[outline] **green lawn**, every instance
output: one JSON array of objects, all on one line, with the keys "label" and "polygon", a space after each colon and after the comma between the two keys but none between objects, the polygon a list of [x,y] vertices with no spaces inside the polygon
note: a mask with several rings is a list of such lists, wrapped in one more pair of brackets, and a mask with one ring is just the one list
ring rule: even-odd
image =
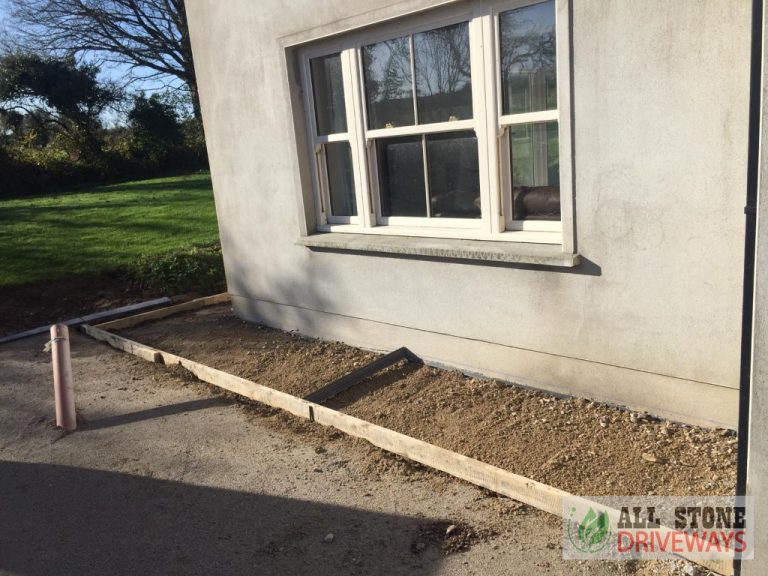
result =
[{"label": "green lawn", "polygon": [[210,178],[209,174],[195,174],[79,189],[39,198],[0,200],[0,287],[87,273],[101,272],[130,265],[139,255],[149,255],[198,243],[209,243],[219,240]]}]

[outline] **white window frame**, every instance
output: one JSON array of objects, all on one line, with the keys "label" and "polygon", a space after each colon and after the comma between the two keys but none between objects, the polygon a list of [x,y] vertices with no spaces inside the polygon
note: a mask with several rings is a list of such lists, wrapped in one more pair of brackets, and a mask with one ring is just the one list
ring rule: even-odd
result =
[{"label": "white window frame", "polygon": [[[564,252],[574,253],[572,181],[570,44],[569,0],[555,0],[556,20],[556,61],[558,110],[504,116],[501,112],[501,85],[499,15],[503,12],[539,3],[534,0],[491,0],[440,8],[368,29],[345,33],[343,37],[314,43],[299,51],[309,156],[318,232],[332,232],[560,244]],[[455,24],[467,21],[469,32],[473,119],[368,130],[362,66],[362,46]],[[382,217],[381,213],[375,143],[377,138],[473,130],[477,135],[481,207],[481,218]],[[507,130],[512,125],[553,120],[558,121],[561,221],[515,221],[512,217],[512,192]],[[336,53],[341,54],[347,121],[347,133],[322,136],[317,134],[310,64],[311,59]],[[358,216],[344,217],[331,215],[325,164],[322,157],[325,143],[348,141],[351,148]]]}]

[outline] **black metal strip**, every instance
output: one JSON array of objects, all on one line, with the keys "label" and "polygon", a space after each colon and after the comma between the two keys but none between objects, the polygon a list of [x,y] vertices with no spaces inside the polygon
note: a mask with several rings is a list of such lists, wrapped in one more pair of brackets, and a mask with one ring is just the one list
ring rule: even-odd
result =
[{"label": "black metal strip", "polygon": [[[163,297],[157,299],[104,311],[66,320],[61,323],[72,327],[84,324],[88,324],[94,321],[111,320],[126,316],[136,312],[147,311],[151,308],[156,308],[160,306],[167,306],[172,304],[172,300],[167,297]],[[0,344],[17,340],[31,336],[49,332],[51,324],[56,322],[50,322],[52,323],[29,330],[13,334],[0,338]]]},{"label": "black metal strip", "polygon": [[[738,436],[738,448],[736,496],[745,496],[747,491],[747,469],[749,448],[750,408],[752,377],[752,354],[755,264],[757,237],[757,206],[759,194],[765,192],[759,190],[760,159],[760,139],[763,85],[763,0],[752,0],[751,45],[749,107],[746,203],[745,209],[746,221],[745,232],[740,370]],[[742,572],[742,557],[737,552],[734,558],[734,575],[739,576]]]},{"label": "black metal strip", "polygon": [[407,360],[413,362],[419,362],[418,358],[405,347],[402,347],[324,386],[304,397],[305,400],[319,404],[323,403],[342,392],[354,386],[367,378],[384,369],[402,360]]}]

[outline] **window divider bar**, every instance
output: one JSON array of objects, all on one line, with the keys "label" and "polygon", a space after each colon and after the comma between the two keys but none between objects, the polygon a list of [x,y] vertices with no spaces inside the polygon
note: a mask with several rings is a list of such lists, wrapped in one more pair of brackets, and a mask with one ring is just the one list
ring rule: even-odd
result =
[{"label": "window divider bar", "polygon": [[349,88],[349,92],[344,95],[353,105],[347,109],[350,117],[348,120],[350,141],[352,153],[356,183],[355,190],[358,207],[358,223],[363,227],[369,227],[375,224],[372,217],[373,207],[368,161],[369,152],[364,136],[365,131],[366,113],[365,103],[363,99],[364,81],[360,65],[360,49],[349,43],[342,52],[342,59],[345,64],[345,86]]},{"label": "window divider bar", "polygon": [[324,146],[318,144],[315,149],[316,167],[316,171],[318,182],[320,189],[319,199],[320,201],[320,210],[322,218],[327,221],[327,218],[329,214],[325,207],[326,182],[323,176],[324,168]]},{"label": "window divider bar", "polygon": [[416,79],[414,35],[410,33],[409,38],[410,64],[412,79],[412,94],[414,118],[414,124],[419,124],[417,98]]},{"label": "window divider bar", "polygon": [[556,52],[557,80],[557,94],[560,117],[558,127],[560,184],[561,196],[562,247],[564,252],[573,252],[577,250],[575,233],[574,216],[575,188],[574,175],[575,163],[572,107],[573,103],[573,70],[572,66],[573,40],[571,33],[573,5],[571,0],[556,0],[556,37],[558,42]]},{"label": "window divider bar", "polygon": [[422,134],[422,154],[424,170],[425,193],[426,201],[426,211],[428,219],[432,217],[431,212],[430,192],[429,183],[429,167],[428,162],[426,134]]},{"label": "window divider bar", "polygon": [[335,134],[321,135],[315,137],[315,142],[319,144],[323,144],[337,142],[345,142],[350,140],[349,133],[333,133]]},{"label": "window divider bar", "polygon": [[434,123],[428,124],[369,130],[366,133],[366,139],[370,140],[380,138],[406,136],[411,136],[443,132],[463,131],[474,130],[476,126],[476,119],[469,119],[467,120],[460,120]]},{"label": "window divider bar", "polygon": [[556,108],[555,110],[549,110],[516,114],[508,115],[504,115],[500,117],[500,125],[502,126],[553,121],[559,120],[559,112]]}]

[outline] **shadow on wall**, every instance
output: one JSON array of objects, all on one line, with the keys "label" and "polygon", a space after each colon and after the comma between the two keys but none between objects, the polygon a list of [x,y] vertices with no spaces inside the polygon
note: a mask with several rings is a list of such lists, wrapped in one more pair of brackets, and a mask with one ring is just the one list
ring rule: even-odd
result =
[{"label": "shadow on wall", "polygon": [[[239,268],[240,263],[236,263],[234,267],[227,267],[228,260],[225,253],[225,269],[228,291],[231,295],[243,297],[242,308],[236,312],[240,316],[265,325],[286,331],[297,331],[304,336],[312,338],[327,333],[326,327],[318,324],[319,315],[314,311],[329,311],[335,308],[334,303],[323,294],[323,283],[329,282],[328,278],[323,278],[311,274],[307,268],[298,269],[290,280],[285,279],[275,280],[272,292],[281,296],[275,303],[288,305],[273,308],[271,319],[264,318],[259,305],[261,297],[257,286],[249,285],[248,279],[250,270],[246,268]],[[223,251],[228,245],[236,246],[236,240],[228,244],[226,228],[221,232]],[[245,266],[259,266],[252,261]],[[326,335],[324,339],[330,339]]]},{"label": "shadow on wall", "polygon": [[[335,276],[332,272],[327,275],[311,271],[323,269],[319,265],[311,266],[312,261],[320,256],[334,253],[346,261],[342,264],[347,268],[354,267],[356,258],[375,259],[384,275],[388,266],[397,264],[394,260],[423,261],[448,266],[464,268],[467,274],[472,275],[478,267],[510,270],[520,274],[551,274],[555,280],[569,276],[601,277],[603,272],[599,264],[583,257],[580,264],[573,268],[550,266],[405,255],[319,249],[307,249],[305,267],[297,266],[291,273],[290,278],[271,272],[269,292],[278,296],[272,303],[284,306],[270,307],[270,319],[265,318],[259,304],[260,300],[271,301],[261,293],[259,284],[268,281],[258,276],[258,260],[233,260],[227,258],[228,246],[237,247],[241,241],[233,236],[225,226],[221,231],[222,246],[224,251],[228,292],[234,296],[243,297],[238,312],[241,317],[252,319],[262,318],[266,325],[287,331],[297,330],[305,336],[326,335],[329,330],[317,312],[345,316],[344,307],[334,294],[340,295],[345,292],[333,285]],[[450,285],[433,284],[430,294],[413,292],[412,296],[423,308],[434,308],[430,302],[439,290],[452,290]],[[365,343],[371,341],[370,334],[364,332],[346,340],[352,345],[366,347]],[[389,300],[385,297],[376,301],[375,307],[380,318],[382,308]],[[396,319],[401,316],[401,311],[390,305],[389,318]],[[359,319],[370,320],[370,316],[362,314]],[[253,286],[249,282],[249,278],[256,278]],[[425,313],[440,314],[434,309]],[[461,329],[454,335],[461,338]],[[238,248],[233,248],[233,253],[238,253]],[[377,294],[370,294],[373,300]]]},{"label": "shadow on wall", "polygon": [[[419,519],[251,493],[188,484],[133,475],[63,466],[0,461],[0,572],[25,576],[98,574],[102,576],[130,574],[230,574],[314,574],[319,575],[355,574],[436,573],[440,562],[439,550],[431,546],[417,556],[410,551],[421,524]],[[331,544],[322,541],[330,531],[336,536]]]}]

